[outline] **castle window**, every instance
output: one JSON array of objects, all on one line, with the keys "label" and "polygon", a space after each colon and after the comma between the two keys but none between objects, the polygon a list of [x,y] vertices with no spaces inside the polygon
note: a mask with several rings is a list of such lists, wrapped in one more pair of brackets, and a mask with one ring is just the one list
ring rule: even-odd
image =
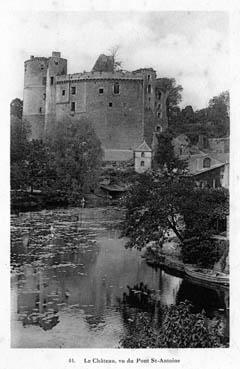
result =
[{"label": "castle window", "polygon": [[109,102],[109,107],[112,107],[112,102]]},{"label": "castle window", "polygon": [[159,134],[161,131],[161,127],[159,126],[158,127],[157,125],[156,130]]},{"label": "castle window", "polygon": [[65,90],[62,90],[62,96],[65,96]]},{"label": "castle window", "polygon": [[75,112],[75,102],[71,102],[71,112]]},{"label": "castle window", "polygon": [[157,113],[158,118],[160,118],[160,112]]},{"label": "castle window", "polygon": [[50,77],[50,84],[53,85],[54,81],[54,77],[52,77],[54,76]]},{"label": "castle window", "polygon": [[211,159],[209,158],[205,158],[203,161],[203,168],[210,168],[211,164]]},{"label": "castle window", "polygon": [[55,65],[58,65],[59,64],[58,61],[54,61]]},{"label": "castle window", "polygon": [[144,157],[145,155],[145,153],[143,152],[141,152],[141,157]]},{"label": "castle window", "polygon": [[76,86],[72,86],[71,88],[71,92],[74,96],[76,93]]},{"label": "castle window", "polygon": [[157,93],[157,99],[160,100],[161,98],[161,92],[159,90]]},{"label": "castle window", "polygon": [[147,76],[148,81],[150,81],[150,75]]},{"label": "castle window", "polygon": [[142,168],[145,164],[144,161],[141,161],[140,165],[141,165]]},{"label": "castle window", "polygon": [[117,82],[115,83],[114,84],[114,94],[119,94],[119,83]]},{"label": "castle window", "polygon": [[43,100],[46,100],[46,93],[44,93],[43,96]]},{"label": "castle window", "polygon": [[103,94],[104,90],[103,88],[99,88],[99,94]]},{"label": "castle window", "polygon": [[149,84],[147,88],[147,92],[150,93],[151,93],[151,85]]},{"label": "castle window", "polygon": [[39,113],[42,113],[42,107],[39,108]]},{"label": "castle window", "polygon": [[42,80],[42,84],[45,85],[46,85],[46,77],[43,77]]},{"label": "castle window", "polygon": [[41,65],[40,69],[43,70],[44,69],[44,65]]}]

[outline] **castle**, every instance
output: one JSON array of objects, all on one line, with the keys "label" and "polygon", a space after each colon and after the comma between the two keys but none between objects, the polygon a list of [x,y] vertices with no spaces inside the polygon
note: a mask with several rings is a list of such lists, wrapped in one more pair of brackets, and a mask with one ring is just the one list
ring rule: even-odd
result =
[{"label": "castle", "polygon": [[32,139],[42,139],[52,133],[55,128],[56,122],[60,121],[67,117],[80,122],[82,117],[88,118],[100,140],[105,153],[105,160],[127,160],[133,157],[134,150],[145,141],[150,148],[153,144],[154,132],[160,132],[167,127],[167,121],[164,113],[166,100],[163,92],[158,87],[158,80],[155,71],[151,68],[143,68],[131,72],[114,69],[114,58],[110,56],[100,55],[91,72],[67,74],[67,60],[61,57],[60,52],[52,52],[52,57],[32,57],[24,63],[24,84],[23,107],[23,117],[30,123],[32,132]]}]

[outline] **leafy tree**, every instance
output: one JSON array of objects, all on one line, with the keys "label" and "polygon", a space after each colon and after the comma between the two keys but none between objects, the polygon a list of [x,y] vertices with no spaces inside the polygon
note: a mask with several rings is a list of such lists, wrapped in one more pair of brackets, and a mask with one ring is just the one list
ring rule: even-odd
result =
[{"label": "leafy tree", "polygon": [[69,118],[59,123],[55,135],[50,138],[49,143],[51,150],[53,153],[53,159],[56,171],[57,178],[56,183],[57,187],[60,188],[67,193],[70,201],[74,201],[81,198],[82,193],[91,189],[95,186],[98,180],[99,170],[102,158],[102,151],[100,142],[88,120],[83,118],[78,121],[72,121]]},{"label": "leafy tree", "polygon": [[171,124],[172,119],[176,120],[176,109],[181,101],[182,97],[181,98],[181,93],[183,89],[181,85],[177,85],[176,80],[173,78],[159,78],[156,82],[156,94],[160,94],[161,98],[162,112],[162,118],[163,122],[167,124]]},{"label": "leafy tree", "polygon": [[229,91],[225,91],[209,100],[208,107],[198,110],[194,112],[191,106],[187,106],[181,110],[172,110],[172,114],[170,114],[169,123],[169,127],[174,135],[175,136],[182,133],[186,134],[190,139],[192,143],[196,143],[199,135],[204,135],[207,137],[224,137],[229,135],[230,129],[230,123],[229,112],[230,108],[229,99]]},{"label": "leafy tree", "polygon": [[35,189],[44,190],[48,189],[50,185],[51,186],[49,182],[55,177],[55,173],[53,164],[51,161],[51,154],[46,144],[41,140],[33,140],[28,143],[28,148],[25,162],[26,178],[25,180],[28,188],[30,188],[31,192]]},{"label": "leafy tree", "polygon": [[200,266],[201,267],[212,268],[215,263],[219,260],[221,256],[221,252],[212,239],[201,240],[199,240],[194,239],[189,242],[185,242],[182,248],[182,252],[183,262],[186,263],[196,264]]},{"label": "leafy tree", "polygon": [[174,153],[174,147],[172,143],[173,136],[168,129],[167,131],[160,133],[156,134],[157,140],[157,144],[156,151],[154,157],[154,162],[156,166],[163,170],[165,169],[167,172],[171,172],[175,171],[176,172],[180,172],[184,171],[187,167],[187,163],[184,161],[176,157]]},{"label": "leafy tree", "polygon": [[150,315],[145,312],[137,312],[134,319],[133,323],[125,337],[121,341],[122,346],[125,348],[206,348],[221,347],[222,335],[220,332],[220,320],[217,321],[215,325],[211,324],[204,311],[200,313],[195,314],[191,312],[192,305],[186,301],[178,304],[162,308],[162,325],[158,328],[153,326]]},{"label": "leafy tree", "polygon": [[10,162],[11,168],[10,172],[11,176],[11,189],[18,189],[26,187],[26,177],[27,173],[26,168],[26,162],[25,162],[27,155],[29,141],[28,143],[28,136],[30,132],[29,124],[24,120],[21,119],[14,115],[11,115],[10,120]]},{"label": "leafy tree", "polygon": [[186,198],[184,199],[184,203],[182,204],[181,213],[184,218],[184,221],[186,226],[184,235],[187,240],[193,237],[200,240],[205,240],[218,232],[218,223],[224,221],[229,213],[229,195],[228,190],[223,188],[215,189],[200,189],[195,188],[194,191],[190,192]]},{"label": "leafy tree", "polygon": [[196,189],[193,178],[189,176],[185,176],[172,173],[152,172],[154,173],[145,173],[140,176],[138,182],[132,186],[125,200],[126,212],[126,216],[123,225],[123,235],[130,237],[127,247],[135,247],[139,249],[147,245],[150,241],[155,241],[160,247],[170,231],[173,231],[182,244],[194,236],[195,242],[199,242],[208,239],[217,232],[216,224],[218,220],[224,219],[228,213],[228,194],[226,189]]},{"label": "leafy tree", "polygon": [[23,101],[21,99],[17,98],[16,98],[12,100],[10,104],[10,113],[11,117],[12,115],[20,119],[22,119],[23,107]]},{"label": "leafy tree", "polygon": [[28,143],[28,137],[30,133],[29,123],[24,120],[18,118],[17,116],[11,115],[10,122],[10,153],[11,163],[16,162],[18,162],[24,159],[26,154],[26,150]]},{"label": "leafy tree", "polygon": [[183,202],[193,190],[194,186],[193,180],[189,177],[159,172],[153,172],[151,173],[145,173],[140,176],[138,182],[132,186],[125,199],[126,213],[126,217],[123,226],[123,235],[130,237],[127,247],[136,247],[140,249],[146,245],[149,241],[156,241],[161,246],[169,231],[173,231],[182,243],[184,239],[184,230],[181,215]]}]

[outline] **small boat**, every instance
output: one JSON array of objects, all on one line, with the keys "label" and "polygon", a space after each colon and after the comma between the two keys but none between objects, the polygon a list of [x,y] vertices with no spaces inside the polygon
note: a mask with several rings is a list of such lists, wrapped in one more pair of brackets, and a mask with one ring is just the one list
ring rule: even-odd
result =
[{"label": "small boat", "polygon": [[215,271],[210,269],[206,269],[198,267],[189,266],[185,266],[185,272],[189,277],[206,282],[212,283],[219,284],[229,285],[229,275],[224,273]]}]

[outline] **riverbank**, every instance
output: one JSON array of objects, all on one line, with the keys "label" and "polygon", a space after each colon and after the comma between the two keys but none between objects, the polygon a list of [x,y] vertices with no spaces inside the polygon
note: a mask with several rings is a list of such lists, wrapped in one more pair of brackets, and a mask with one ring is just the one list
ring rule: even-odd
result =
[{"label": "riverbank", "polygon": [[[222,273],[226,278],[225,282],[216,276],[221,274],[216,272],[212,269],[205,269],[205,275],[202,273],[195,274],[194,276],[189,274],[189,270],[197,268],[197,265],[191,264],[185,264],[181,259],[180,251],[176,252],[177,248],[172,248],[172,254],[168,246],[162,249],[161,254],[147,250],[145,254],[141,257],[145,258],[147,264],[155,268],[160,268],[169,273],[181,278],[186,278],[197,282],[204,286],[208,287],[209,285],[224,286],[224,288],[229,288],[228,276],[228,274]],[[213,272],[217,275],[214,277]]]},{"label": "riverbank", "polygon": [[[66,195],[60,191],[52,192],[45,192],[34,190],[33,192],[16,190],[17,191],[11,190],[11,214],[18,214],[19,212],[40,211],[46,209],[54,209],[67,207],[72,205],[69,201]],[[109,199],[104,196],[99,196],[95,194],[89,193],[84,193],[83,196],[85,200],[85,207],[99,207],[106,206],[117,205],[118,201]]]}]

